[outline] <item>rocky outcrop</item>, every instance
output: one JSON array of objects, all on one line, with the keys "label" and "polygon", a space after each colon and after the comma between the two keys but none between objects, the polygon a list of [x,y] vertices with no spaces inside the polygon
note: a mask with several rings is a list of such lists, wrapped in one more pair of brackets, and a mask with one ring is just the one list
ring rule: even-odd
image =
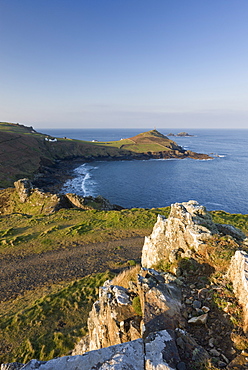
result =
[{"label": "rocky outcrop", "polygon": [[145,340],[141,339],[89,352],[83,355],[71,356],[66,356],[45,362],[45,361],[32,360],[27,364],[20,367],[13,367],[13,364],[6,364],[1,366],[1,370],[11,370],[15,369],[22,370],[33,370],[37,369],[42,370],[72,370],[81,369],[88,370],[92,369],[105,370],[154,370],[158,369],[163,370],[174,370],[180,362],[179,356],[173,333],[164,330],[150,334]]},{"label": "rocky outcrop", "polygon": [[177,279],[172,275],[168,273],[160,273],[151,269],[145,269],[143,268],[138,276],[138,281],[139,295],[141,303],[143,322],[143,336],[146,336],[150,333],[160,330],[169,329],[174,330],[182,322],[181,305],[181,292],[179,287],[177,284]]},{"label": "rocky outcrop", "polygon": [[200,245],[206,243],[213,235],[218,233],[218,229],[212,220],[211,215],[207,212],[205,208],[195,201],[191,201],[183,203],[176,203],[171,206],[171,211],[168,219],[159,215],[156,223],[150,236],[145,238],[145,241],[142,253],[142,266],[150,268],[157,265],[162,260],[167,260],[171,262],[180,255],[183,257],[190,257],[193,251],[198,251]]},{"label": "rocky outcrop", "polygon": [[29,179],[25,178],[23,179],[21,179],[15,182],[14,183],[15,188],[19,196],[21,204],[22,203],[24,203],[28,198],[31,193],[31,189],[32,191],[33,187]]},{"label": "rocky outcrop", "polygon": [[244,329],[247,334],[248,330],[248,254],[243,251],[236,251],[234,256],[232,257],[230,266],[228,271],[228,275],[233,284],[234,291],[239,300],[240,304],[243,306],[244,316]]},{"label": "rocky outcrop", "polygon": [[167,134],[167,136],[182,137],[190,137],[195,136],[187,133],[188,132],[181,132],[177,134],[171,133]]},{"label": "rocky outcrop", "polygon": [[162,331],[150,333],[148,337],[145,340],[145,370],[154,370],[158,369],[165,370],[171,370],[176,369],[178,363],[180,363],[180,359],[175,341],[174,335],[173,331],[162,330]]},{"label": "rocky outcrop", "polygon": [[140,338],[141,336],[140,324],[141,318],[137,316],[132,305],[132,300],[134,296],[133,292],[129,291],[123,287],[110,285],[112,283],[107,281],[99,292],[99,300],[94,303],[92,310],[89,315],[88,323],[89,339],[89,346],[88,350],[93,350],[113,345],[122,343]]},{"label": "rocky outcrop", "polygon": [[[145,338],[151,333],[163,330],[175,330],[183,321],[181,311],[181,293],[176,279],[173,275],[166,273],[160,273],[154,270],[142,269],[137,277],[137,283],[131,282],[129,290],[119,286],[112,285],[108,280],[100,290],[99,295],[99,300],[94,303],[92,310],[89,315],[88,324],[88,336],[83,338],[77,345],[72,353],[74,355],[101,348],[137,339],[141,337]],[[141,312],[137,312],[134,302],[138,299],[141,305]]]},{"label": "rocky outcrop", "polygon": [[245,234],[240,230],[236,228],[232,225],[226,224],[216,224],[216,226],[218,230],[218,232],[224,235],[228,235],[237,240],[240,241],[245,244],[248,244],[248,239],[247,239]]},{"label": "rocky outcrop", "polygon": [[[192,257],[199,252],[202,245],[211,240],[214,234],[228,235],[232,238],[242,242],[247,240],[245,235],[235,228],[228,225],[216,225],[204,207],[193,201],[185,203],[172,205],[168,220],[159,215],[151,236],[145,240],[142,256],[142,267],[135,280],[130,280],[128,289],[115,285],[111,281],[107,281],[99,292],[99,299],[94,304],[88,320],[88,336],[84,337],[77,345],[71,355],[45,362],[33,360],[22,367],[12,364],[2,365],[1,370],[19,369],[26,370],[38,369],[43,370],[109,369],[180,370],[186,370],[205,363],[212,358],[218,364],[219,368],[224,367],[230,362],[228,369],[232,369],[231,364],[232,356],[228,351],[223,353],[219,347],[214,348],[214,327],[219,320],[213,321],[217,311],[210,317],[214,308],[211,304],[214,289],[223,289],[217,286],[203,285],[204,279],[197,281],[196,269],[200,273],[201,262],[195,261]],[[248,331],[248,254],[242,251],[237,251],[231,261],[228,276],[233,282],[234,290],[244,308],[245,318],[245,330]],[[164,260],[175,261],[179,256],[191,258],[185,260],[190,264],[195,262],[197,268],[190,272],[190,267],[186,273],[178,277],[168,272],[160,272],[148,267]],[[193,326],[198,333],[197,341],[187,331],[191,332]],[[218,343],[223,340],[217,328]],[[228,316],[223,315],[224,319],[223,323],[228,324]],[[202,346],[196,342],[203,336]]]},{"label": "rocky outcrop", "polygon": [[[36,369],[45,370],[75,370],[80,369],[119,370],[123,369],[138,370],[182,370],[187,368],[184,359],[185,354],[188,361],[192,361],[196,364],[203,363],[209,358],[208,353],[184,330],[179,329],[178,326],[184,326],[185,322],[182,318],[182,311],[180,285],[182,284],[176,277],[169,273],[163,273],[150,269],[142,268],[136,282],[132,281],[128,290],[120,286],[111,285],[111,281],[106,281],[99,293],[99,300],[94,304],[88,320],[88,328],[89,334],[87,338],[80,341],[70,356],[66,356],[48,361],[31,360],[28,364],[3,364],[0,370],[32,370]],[[142,316],[136,314],[133,302],[138,296],[141,302]]]},{"label": "rocky outcrop", "polygon": [[[22,370],[77,370],[81,369],[88,370],[92,369],[103,370],[120,370],[124,369],[137,370],[144,370],[144,348],[142,339],[139,339],[135,341],[98,350],[89,352],[83,355],[71,356],[67,356],[56,358],[46,362],[44,361],[32,360],[27,364],[20,368]],[[5,370],[4,366],[1,370]]]},{"label": "rocky outcrop", "polygon": [[[18,180],[14,184],[16,189],[9,189],[12,191],[2,191],[0,194],[0,214],[7,214],[15,212],[21,212],[29,214],[50,214],[57,211],[62,208],[78,208],[86,210],[93,209],[108,211],[111,210],[121,210],[122,207],[112,204],[106,199],[100,195],[96,197],[84,197],[71,193],[63,194],[46,192],[41,189],[34,187],[32,183],[26,178]],[[18,197],[12,195],[16,192]]]},{"label": "rocky outcrop", "polygon": [[92,209],[92,208],[106,211],[113,210],[118,210],[122,209],[122,207],[115,205],[111,204],[107,199],[101,196],[93,197],[91,196],[83,197],[73,193],[66,193],[65,196],[67,198],[73,208],[74,207],[84,209]]}]

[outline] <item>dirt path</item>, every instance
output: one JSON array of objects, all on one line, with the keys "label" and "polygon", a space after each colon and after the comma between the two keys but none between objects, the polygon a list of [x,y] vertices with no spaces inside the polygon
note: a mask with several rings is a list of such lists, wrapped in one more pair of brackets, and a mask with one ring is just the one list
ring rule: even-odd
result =
[{"label": "dirt path", "polygon": [[26,291],[45,285],[62,281],[67,281],[83,277],[94,272],[102,272],[108,269],[115,269],[118,262],[124,262],[132,259],[136,260],[140,258],[143,244],[144,238],[139,237],[86,245],[79,245],[66,249],[52,251],[40,254],[26,256],[22,258],[13,256],[5,257],[0,261],[0,300],[3,301],[13,298]]}]

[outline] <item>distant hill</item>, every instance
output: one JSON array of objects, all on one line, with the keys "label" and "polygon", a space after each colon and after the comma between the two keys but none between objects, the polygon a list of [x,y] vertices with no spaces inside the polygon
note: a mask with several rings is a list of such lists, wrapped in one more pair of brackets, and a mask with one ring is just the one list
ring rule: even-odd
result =
[{"label": "distant hill", "polygon": [[156,130],[149,131],[128,139],[124,139],[119,141],[101,142],[91,142],[61,138],[54,138],[44,134],[39,133],[30,127],[19,124],[0,122],[0,187],[4,188],[13,185],[13,182],[21,178],[26,177],[33,179],[36,174],[42,173],[45,167],[55,166],[58,161],[79,159],[83,161],[92,161],[97,159],[106,160],[135,159],[164,158],[183,158],[188,157],[200,159],[210,158],[208,156],[187,151],[173,141]]}]

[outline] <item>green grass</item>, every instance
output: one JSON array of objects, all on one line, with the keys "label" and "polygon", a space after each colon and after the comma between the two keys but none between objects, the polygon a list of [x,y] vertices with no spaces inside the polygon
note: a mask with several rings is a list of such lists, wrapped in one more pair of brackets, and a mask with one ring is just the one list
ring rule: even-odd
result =
[{"label": "green grass", "polygon": [[137,315],[142,316],[142,310],[141,305],[140,298],[141,297],[137,296],[135,297],[134,297],[132,302],[132,306],[134,310]]},{"label": "green grass", "polygon": [[[100,242],[110,240],[116,240],[129,237],[149,235],[156,221],[158,213],[168,217],[170,207],[151,209],[127,209],[119,211],[103,211],[93,210],[63,209],[50,215],[44,215],[40,214],[32,215],[25,213],[29,211],[28,205],[23,204],[25,208],[20,210],[8,215],[0,216],[0,253],[17,254],[21,254],[38,253],[49,250],[68,247],[76,243],[86,243]],[[211,213],[215,222],[222,223],[228,223],[240,228],[243,232],[248,233],[248,215],[235,214],[231,214],[221,211],[213,211]],[[229,251],[225,250],[225,240],[222,240],[223,247],[219,252],[230,255]]]},{"label": "green grass", "polygon": [[108,240],[116,240],[129,237],[149,235],[157,218],[158,213],[168,216],[169,212],[169,207],[165,208],[150,209],[135,209],[116,211],[83,210],[75,209],[62,209],[55,213],[50,215],[29,215],[21,213],[14,213],[0,217],[0,253],[5,254],[19,254],[24,255],[32,253],[40,253],[44,251],[72,246],[77,243],[81,244],[86,243],[100,242]]},{"label": "green grass", "polygon": [[212,211],[211,214],[212,214],[213,220],[215,223],[228,224],[232,225],[238,228],[247,234],[248,232],[248,215],[238,214],[231,214],[224,211]]},{"label": "green grass", "polygon": [[49,289],[53,292],[42,296],[39,290],[35,291],[13,301],[8,302],[8,304],[0,304],[0,354],[0,362],[18,362],[25,363],[31,359],[36,358],[42,360],[47,360],[59,356],[67,355],[72,350],[79,339],[87,333],[87,322],[88,314],[98,296],[98,288],[103,285],[104,281],[113,277],[113,274],[107,272],[105,273],[92,275],[65,285],[63,288],[55,286]]}]

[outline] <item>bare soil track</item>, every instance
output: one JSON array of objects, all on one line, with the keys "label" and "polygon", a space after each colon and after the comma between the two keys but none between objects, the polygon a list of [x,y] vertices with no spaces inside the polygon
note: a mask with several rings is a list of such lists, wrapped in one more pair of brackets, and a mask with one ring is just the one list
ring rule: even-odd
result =
[{"label": "bare soil track", "polygon": [[117,268],[127,261],[133,259],[137,261],[141,256],[142,249],[144,238],[139,237],[120,240],[110,241],[94,244],[78,245],[74,245],[70,248],[64,249],[60,249],[40,254],[36,254],[23,257],[4,256],[0,261],[0,300],[5,301],[9,299],[14,298],[26,291],[49,284],[78,279],[90,274],[98,272],[103,272],[108,269],[112,270]]}]

